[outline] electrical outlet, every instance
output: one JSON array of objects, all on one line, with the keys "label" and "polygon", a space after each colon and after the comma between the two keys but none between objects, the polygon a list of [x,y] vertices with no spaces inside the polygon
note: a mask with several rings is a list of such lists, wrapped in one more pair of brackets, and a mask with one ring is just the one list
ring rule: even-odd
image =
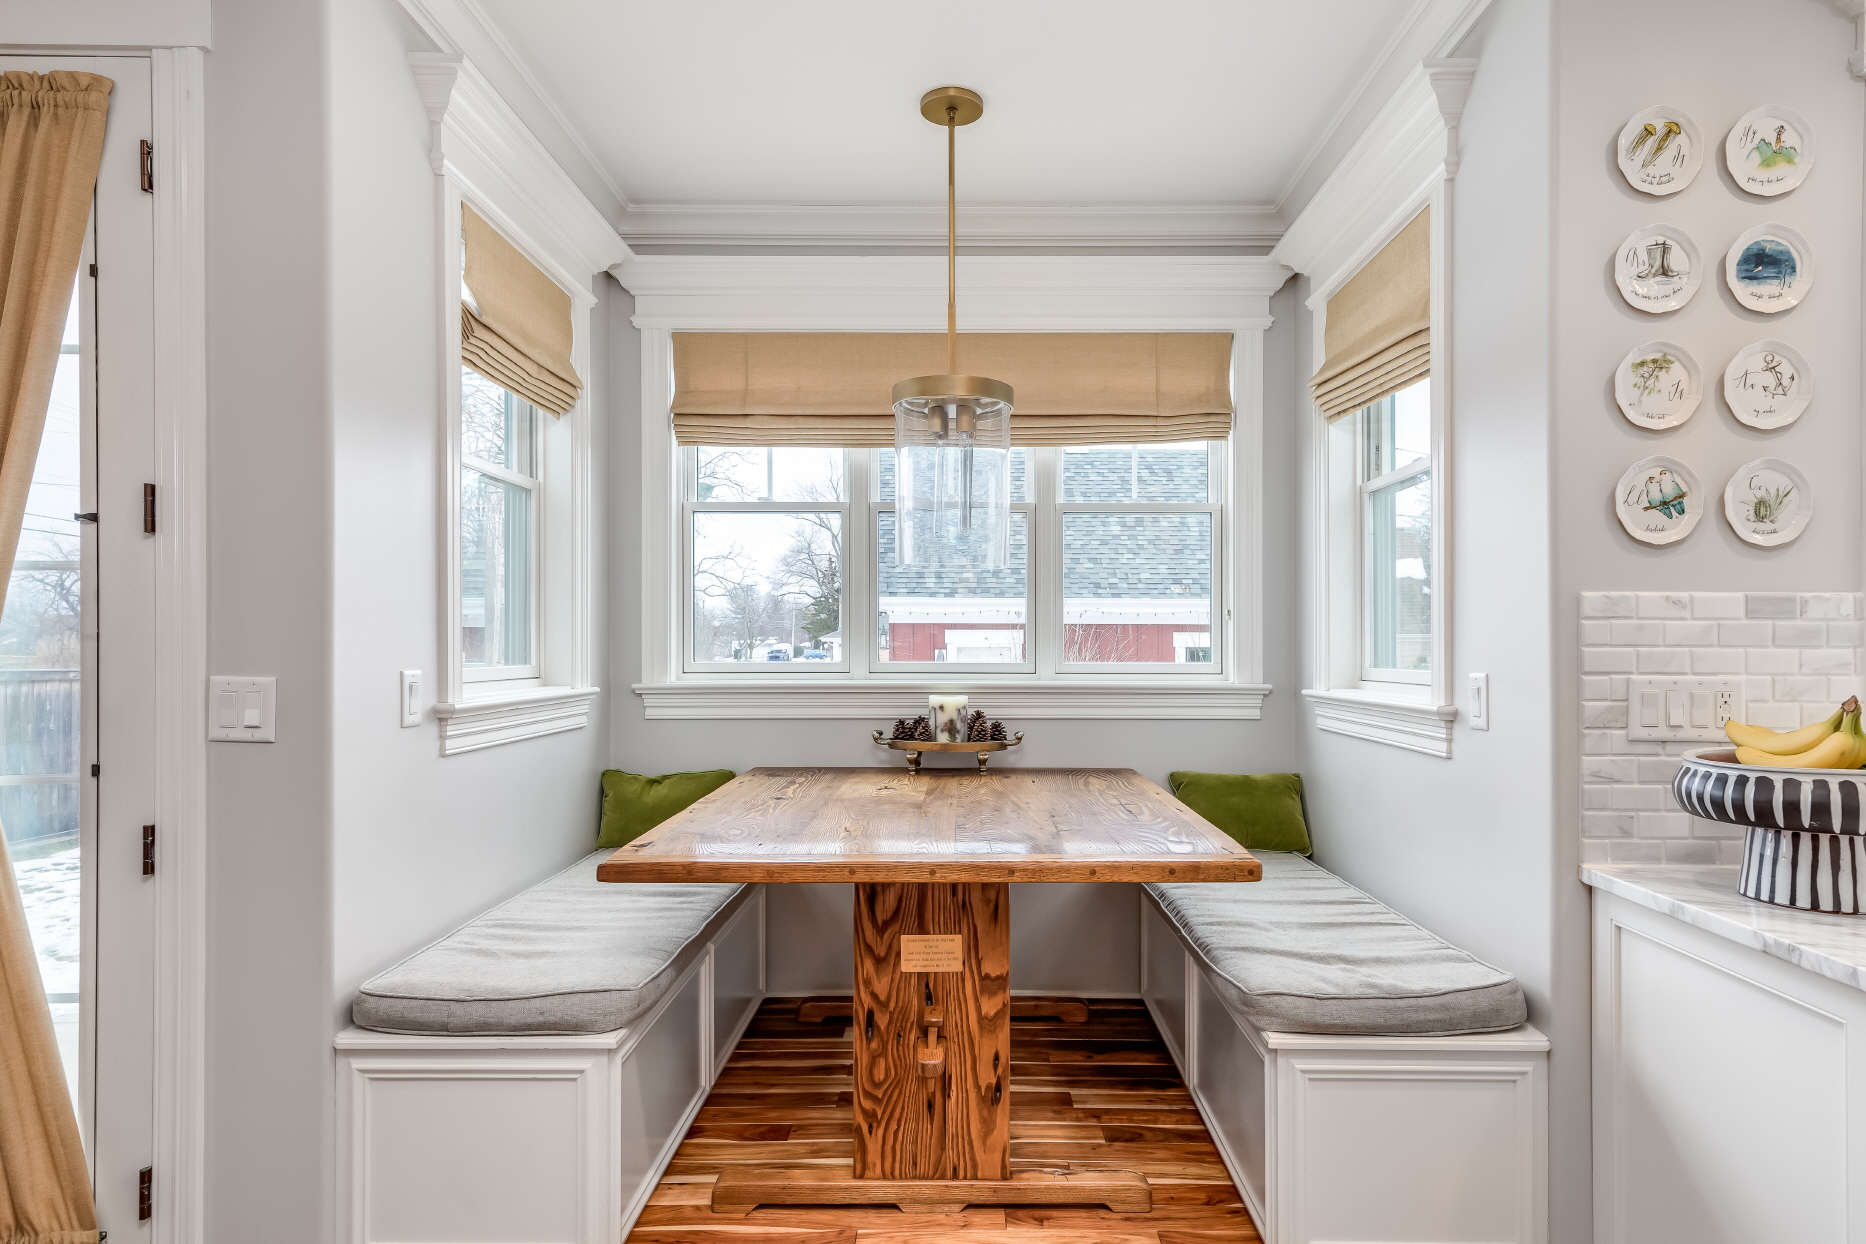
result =
[{"label": "electrical outlet", "polygon": [[1727,722],[1741,718],[1742,710],[1742,678],[1674,678],[1634,677],[1629,679],[1628,702],[1628,739],[1636,740],[1679,741],[1724,741]]}]

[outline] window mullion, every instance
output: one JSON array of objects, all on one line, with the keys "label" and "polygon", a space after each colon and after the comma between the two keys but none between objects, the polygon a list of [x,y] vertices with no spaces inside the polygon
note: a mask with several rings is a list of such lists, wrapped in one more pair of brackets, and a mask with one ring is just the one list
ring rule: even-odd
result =
[{"label": "window mullion", "polygon": [[1063,589],[1059,449],[1052,447],[1027,448],[1027,493],[1032,507],[1027,543],[1026,592],[1026,642],[1036,678],[1044,679],[1060,673],[1063,651]]},{"label": "window mullion", "polygon": [[867,679],[875,643],[876,580],[874,532],[875,524],[871,470],[875,451],[870,449],[844,449],[844,516],[842,520],[842,597],[840,619],[844,660],[850,679]]}]

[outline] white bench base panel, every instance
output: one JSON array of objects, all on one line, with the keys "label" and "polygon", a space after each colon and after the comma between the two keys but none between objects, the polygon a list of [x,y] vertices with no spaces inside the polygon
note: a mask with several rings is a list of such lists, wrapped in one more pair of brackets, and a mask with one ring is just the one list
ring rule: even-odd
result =
[{"label": "white bench base panel", "polygon": [[765,895],[761,887],[690,963],[669,993],[636,1024],[608,1033],[572,1036],[487,1037],[394,1035],[350,1028],[339,1034],[338,1175],[345,1216],[338,1237],[348,1244],[616,1244],[630,1229],[764,995]]},{"label": "white bench base panel", "polygon": [[1435,1244],[1543,1244],[1546,1239],[1546,1037],[1528,1025],[1503,1033],[1450,1037],[1345,1037],[1260,1031],[1235,1014],[1209,980],[1209,970],[1142,889],[1142,993],[1266,1244],[1321,1244],[1338,1241],[1431,1241]]}]

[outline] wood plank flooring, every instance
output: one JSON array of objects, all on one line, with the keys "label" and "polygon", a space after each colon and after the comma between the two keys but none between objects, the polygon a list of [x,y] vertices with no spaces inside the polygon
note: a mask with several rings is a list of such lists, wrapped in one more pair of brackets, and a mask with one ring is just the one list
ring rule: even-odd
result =
[{"label": "wood plank flooring", "polygon": [[736,1050],[644,1210],[626,1244],[1260,1244],[1258,1234],[1143,1004],[1132,999],[1091,1000],[1089,1022],[1069,1024],[1041,1018],[1012,1020],[1010,1145],[1012,1169],[1126,1169],[1144,1172],[1152,1185],[1154,1209],[1148,1214],[1118,1214],[1101,1207],[975,1206],[956,1214],[908,1214],[888,1206],[764,1207],[745,1217],[714,1216],[708,1207],[713,1181],[727,1164],[820,1169],[851,1166],[853,1045],[845,1022],[800,1023],[795,1015],[801,998],[767,999]]}]

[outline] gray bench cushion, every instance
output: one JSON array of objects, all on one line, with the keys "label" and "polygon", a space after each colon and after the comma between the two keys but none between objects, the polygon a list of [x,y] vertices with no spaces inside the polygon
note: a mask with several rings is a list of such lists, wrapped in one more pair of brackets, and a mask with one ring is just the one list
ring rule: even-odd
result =
[{"label": "gray bench cushion", "polygon": [[1155,883],[1146,887],[1212,973],[1214,987],[1260,1030],[1343,1035],[1448,1035],[1506,1030],[1527,1021],[1526,1003],[1516,979],[1438,938],[1312,862],[1287,852],[1255,852],[1263,862],[1263,879],[1255,883]]},{"label": "gray bench cushion", "polygon": [[604,849],[493,909],[362,985],[352,1007],[357,1026],[390,1033],[473,1035],[545,1035],[606,1032],[623,1027],[659,1002],[686,964],[750,895],[750,887],[734,884],[623,884],[598,882],[595,866],[613,852]]}]

